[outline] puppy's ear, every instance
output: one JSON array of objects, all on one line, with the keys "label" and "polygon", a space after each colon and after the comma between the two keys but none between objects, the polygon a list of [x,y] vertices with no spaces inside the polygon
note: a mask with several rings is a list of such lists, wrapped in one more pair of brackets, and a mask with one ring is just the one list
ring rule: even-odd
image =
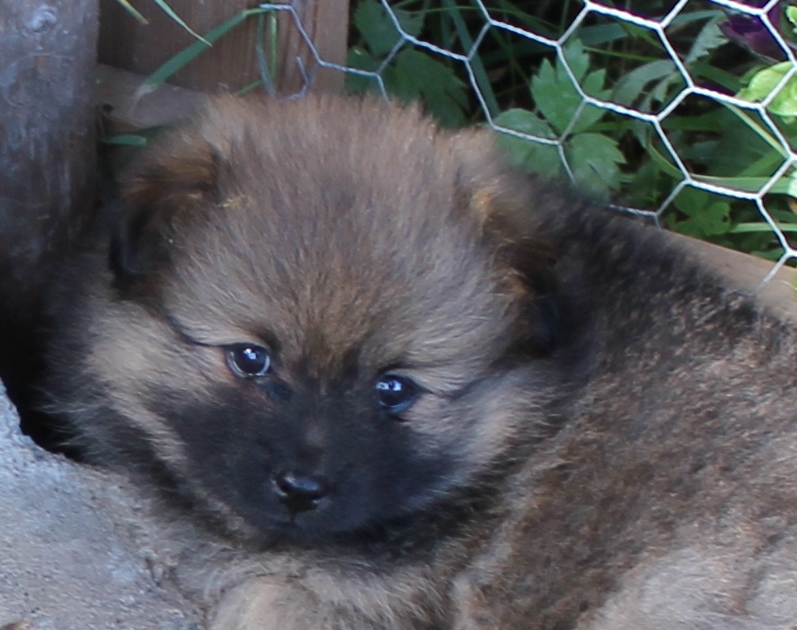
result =
[{"label": "puppy's ear", "polygon": [[506,282],[515,298],[520,315],[516,332],[515,350],[536,356],[549,354],[558,346],[561,330],[561,303],[556,281],[555,266],[558,256],[558,247],[546,237],[541,214],[536,210],[543,188],[529,176],[512,169],[494,147],[494,142],[490,133],[464,133],[459,137],[461,162],[457,180],[457,187],[460,206],[465,206],[478,222],[486,246],[493,251]]},{"label": "puppy's ear", "polygon": [[146,155],[122,184],[121,195],[121,214],[112,232],[109,263],[118,288],[125,288],[134,284],[168,257],[169,246],[181,223],[181,219],[187,212],[196,211],[204,205],[214,202],[219,194],[219,175],[221,160],[216,150],[200,135],[187,131],[169,138]]}]

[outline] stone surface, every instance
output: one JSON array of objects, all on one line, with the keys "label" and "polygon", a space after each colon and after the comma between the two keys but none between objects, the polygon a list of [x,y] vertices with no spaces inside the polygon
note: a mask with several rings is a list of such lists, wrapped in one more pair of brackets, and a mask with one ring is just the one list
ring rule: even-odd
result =
[{"label": "stone surface", "polygon": [[202,628],[199,613],[162,578],[164,562],[146,544],[152,528],[159,527],[144,516],[143,501],[124,480],[109,473],[80,465],[42,450],[19,431],[17,414],[0,386],[0,629],[14,622],[26,622],[31,630],[79,630],[123,628],[133,630],[198,630]]}]

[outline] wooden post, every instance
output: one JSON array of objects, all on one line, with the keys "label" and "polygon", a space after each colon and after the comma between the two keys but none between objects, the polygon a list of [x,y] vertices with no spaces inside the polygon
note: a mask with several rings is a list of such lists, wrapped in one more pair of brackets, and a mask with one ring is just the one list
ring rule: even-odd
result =
[{"label": "wooden post", "polygon": [[93,209],[94,158],[94,104],[93,91],[98,23],[97,0],[8,0],[0,3],[0,372],[9,390],[15,389],[32,355],[33,336],[32,329],[37,320],[42,288],[52,269],[49,264],[60,255],[76,235]]},{"label": "wooden post", "polygon": [[[102,0],[99,58],[101,63],[147,76],[173,56],[196,41],[194,37],[157,7],[154,2],[135,2],[135,6],[148,21],[146,25],[140,24],[114,0]],[[169,79],[170,83],[195,90],[215,92],[219,91],[234,92],[257,80],[260,76],[256,54],[257,26],[255,19],[249,19],[218,41],[207,51]],[[303,79],[295,58],[301,57],[308,71],[314,74],[312,90],[341,91],[343,83],[342,73],[316,68],[314,58],[296,26],[293,16],[287,11],[279,11],[277,90],[284,96],[303,88]],[[349,0],[295,0],[291,3],[319,55],[325,62],[345,64]],[[169,0],[169,6],[197,33],[204,34],[243,10],[258,5],[250,0],[219,0],[200,2],[193,0]]]}]

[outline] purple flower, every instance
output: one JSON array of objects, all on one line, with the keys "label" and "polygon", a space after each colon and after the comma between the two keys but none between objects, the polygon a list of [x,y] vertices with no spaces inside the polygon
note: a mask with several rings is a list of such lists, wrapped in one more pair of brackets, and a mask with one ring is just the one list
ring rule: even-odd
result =
[{"label": "purple flower", "polygon": [[[786,54],[770,31],[768,25],[764,23],[759,16],[733,13],[728,15],[728,20],[718,25],[720,30],[732,41],[743,46],[755,54],[766,58],[772,61],[782,61],[786,59]],[[781,18],[783,11],[783,6],[789,3],[785,2],[777,2],[767,14],[773,26],[783,35],[781,28]],[[766,4],[766,0],[750,0],[746,4],[753,6],[760,7]]]}]

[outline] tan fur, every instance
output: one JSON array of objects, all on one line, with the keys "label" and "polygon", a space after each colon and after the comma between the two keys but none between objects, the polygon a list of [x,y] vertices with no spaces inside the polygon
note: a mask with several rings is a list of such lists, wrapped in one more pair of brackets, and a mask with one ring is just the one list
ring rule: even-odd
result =
[{"label": "tan fur", "polygon": [[[475,629],[793,628],[797,612],[797,442],[794,331],[727,290],[654,232],[609,215],[511,171],[494,151],[488,133],[441,131],[418,112],[368,101],[316,98],[290,104],[220,98],[198,122],[165,138],[131,171],[123,187],[123,211],[108,272],[94,252],[77,261],[54,308],[61,322],[52,354],[52,390],[94,461],[123,468],[180,499],[173,513],[181,585],[209,602],[212,630]],[[331,477],[334,489],[323,506],[288,516],[271,494],[272,464],[282,456]],[[413,380],[422,392],[398,419],[374,410],[372,383],[388,371]],[[260,380],[239,377],[229,365],[229,346],[242,343],[267,347],[272,366]],[[300,443],[295,455],[283,456],[284,440]],[[395,492],[397,505],[383,505],[382,492]]]}]

